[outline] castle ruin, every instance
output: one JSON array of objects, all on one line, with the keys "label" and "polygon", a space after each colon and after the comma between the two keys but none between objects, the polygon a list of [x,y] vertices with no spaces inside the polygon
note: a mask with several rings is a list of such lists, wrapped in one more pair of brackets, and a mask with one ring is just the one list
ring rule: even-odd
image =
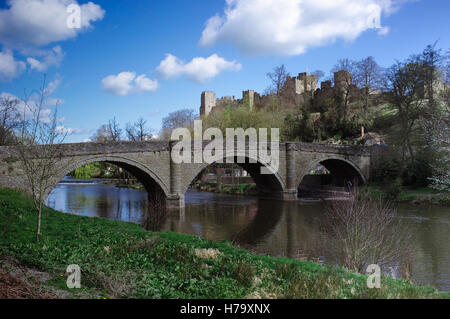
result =
[{"label": "castle ruin", "polygon": [[300,95],[309,92],[314,92],[317,88],[317,82],[318,80],[316,75],[310,75],[305,72],[301,73],[299,73],[297,77],[291,77],[289,76],[287,77],[284,89],[286,89],[289,91],[293,92],[298,95]]},{"label": "castle ruin", "polygon": [[[352,83],[352,75],[347,71],[341,70],[334,73],[334,87],[331,80],[321,82],[320,89],[318,87],[318,76],[310,74],[305,72],[299,73],[297,77],[288,76],[282,90],[283,95],[293,100],[295,105],[306,103],[317,95],[322,94],[326,94],[334,92],[339,93],[355,87]],[[210,115],[214,108],[229,105],[233,105],[237,107],[246,104],[252,109],[256,108],[271,100],[276,94],[261,95],[253,90],[247,90],[242,92],[242,99],[236,99],[234,96],[230,97],[222,97],[217,100],[215,92],[207,91],[202,92],[201,97],[200,116],[205,117]]]},{"label": "castle ruin", "polygon": [[201,95],[201,100],[200,115],[203,116],[207,117],[211,112],[216,105],[216,96],[215,92],[208,91],[204,91]]},{"label": "castle ruin", "polygon": [[347,71],[345,70],[341,70],[337,72],[334,72],[334,84],[336,89],[340,91],[344,90],[348,87],[352,85],[352,75]]}]

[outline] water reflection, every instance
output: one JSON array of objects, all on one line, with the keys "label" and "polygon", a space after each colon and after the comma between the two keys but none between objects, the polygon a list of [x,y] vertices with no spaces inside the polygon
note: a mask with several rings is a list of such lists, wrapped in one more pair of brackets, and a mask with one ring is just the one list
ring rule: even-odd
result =
[{"label": "water reflection", "polygon": [[[170,212],[161,223],[160,230],[192,234],[212,240],[221,240],[226,239],[253,251],[275,256],[300,257],[314,257],[322,261],[326,259],[326,256],[315,256],[315,248],[319,243],[318,231],[323,209],[322,203],[282,202],[258,199],[259,198],[189,191],[186,196],[186,208],[178,212]],[[404,205],[399,207],[398,217],[405,224],[411,225],[417,238],[416,255],[413,263],[412,276],[414,281],[423,284],[431,284],[442,290],[450,290],[450,220],[447,208],[440,207],[413,207]],[[120,220],[142,224],[146,222],[148,201],[146,192],[100,184],[83,185],[73,184],[59,184],[47,199],[50,206],[60,211]]]}]

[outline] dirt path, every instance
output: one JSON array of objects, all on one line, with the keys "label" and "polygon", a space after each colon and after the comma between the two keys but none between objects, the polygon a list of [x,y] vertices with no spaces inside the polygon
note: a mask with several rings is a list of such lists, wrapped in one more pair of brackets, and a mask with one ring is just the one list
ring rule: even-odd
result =
[{"label": "dirt path", "polygon": [[15,274],[11,267],[7,267],[2,261],[0,268],[0,299],[57,299],[60,297],[55,294],[47,289],[43,288],[39,280],[31,276],[24,280],[25,272],[23,275]]}]

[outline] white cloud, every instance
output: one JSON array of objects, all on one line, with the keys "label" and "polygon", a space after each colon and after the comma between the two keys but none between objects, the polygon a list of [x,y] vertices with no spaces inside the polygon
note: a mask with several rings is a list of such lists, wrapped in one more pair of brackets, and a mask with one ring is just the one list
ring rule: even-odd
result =
[{"label": "white cloud", "polygon": [[74,128],[66,127],[63,125],[57,125],[55,129],[57,133],[62,134],[72,135],[73,134],[84,134],[85,132],[85,130],[78,128]]},{"label": "white cloud", "polygon": [[157,71],[164,79],[168,79],[184,75],[195,82],[204,83],[217,75],[223,71],[239,71],[242,66],[234,61],[228,61],[216,54],[214,54],[206,58],[200,57],[193,58],[188,64],[171,54],[166,54],[166,58],[162,60],[159,66],[157,67]]},{"label": "white cloud", "polygon": [[274,55],[289,56],[303,54],[308,48],[326,45],[340,39],[350,41],[355,39],[363,32],[370,29],[380,29],[380,34],[388,33],[388,28],[382,27],[380,22],[382,14],[389,14],[398,9],[398,3],[394,5],[393,0],[226,0],[226,6],[224,14],[211,17],[207,22],[200,41],[200,45],[209,46],[218,43],[229,43],[244,53],[250,55]]},{"label": "white cloud", "polygon": [[19,101],[17,105],[16,104],[16,109],[17,111],[22,110],[22,112],[23,112],[25,105],[22,99],[20,99],[16,96],[10,93],[6,92],[2,92],[0,95],[0,99],[4,99],[17,100]]},{"label": "white cloud", "polygon": [[119,96],[124,96],[135,92],[154,91],[158,88],[158,84],[157,80],[152,80],[147,78],[145,74],[142,74],[137,77],[135,72],[129,72],[125,71],[127,72],[122,72],[116,75],[110,75],[102,79],[102,85],[104,90]]},{"label": "white cloud", "polygon": [[[45,72],[50,66],[58,66],[62,61],[64,54],[60,46],[56,46],[51,49],[41,49],[51,43],[70,39],[75,37],[80,33],[92,28],[92,23],[103,18],[105,12],[100,6],[90,2],[80,5],[80,28],[69,27],[67,22],[72,13],[67,11],[68,6],[72,4],[78,5],[77,0],[6,0],[6,8],[0,10],[0,42],[4,52],[0,52],[0,81],[15,78],[23,72],[28,64],[31,70],[35,70],[39,72]],[[14,61],[13,50],[18,51],[27,58],[26,63],[21,61]]]},{"label": "white cloud", "polygon": [[10,80],[14,78],[19,76],[26,68],[26,64],[22,61],[17,61],[15,60],[12,52],[10,51],[3,51],[5,52],[0,52],[0,80]]},{"label": "white cloud", "polygon": [[158,83],[156,80],[152,80],[148,78],[147,78],[145,74],[143,74],[139,76],[135,79],[136,87],[136,89],[141,92],[146,91],[156,91],[156,90],[158,87]]},{"label": "white cloud", "polygon": [[40,61],[36,59],[31,57],[27,58],[27,61],[30,66],[32,70],[34,69],[40,72],[44,72],[51,66],[58,66],[61,62],[63,58],[64,54],[60,46],[55,46],[52,50],[46,51],[41,53],[42,56],[42,60]]},{"label": "white cloud", "polygon": [[58,74],[55,79],[48,84],[46,89],[45,92],[47,94],[52,94],[59,86],[61,82],[61,78]]},{"label": "white cloud", "polygon": [[60,98],[54,98],[48,97],[50,98],[47,98],[44,105],[47,106],[59,106],[65,103],[65,100]]},{"label": "white cloud", "polygon": [[[53,81],[49,82],[47,86],[44,91],[45,96],[44,105],[49,107],[54,106],[58,106],[65,103],[64,99],[51,97],[51,96],[57,89],[61,83],[62,81],[61,77],[58,73]],[[37,99],[37,96],[33,98]]]},{"label": "white cloud", "polygon": [[381,35],[385,35],[389,33],[390,28],[386,26],[378,29],[378,34]]},{"label": "white cloud", "polygon": [[160,62],[160,63],[156,70],[164,79],[167,79],[178,76],[183,73],[183,67],[184,63],[181,60],[174,56],[170,54],[166,54],[166,58]]},{"label": "white cloud", "polygon": [[[8,98],[13,100],[17,100],[19,101],[16,106],[16,109],[22,117],[24,113],[26,118],[34,117],[33,116],[36,110],[38,110],[39,100],[39,96],[35,95],[30,96],[26,102],[22,99],[21,99],[14,95],[3,91],[0,95],[0,98]],[[51,109],[43,107],[40,114],[40,121],[44,123],[49,123],[51,119]]]},{"label": "white cloud", "polygon": [[51,43],[65,40],[76,37],[80,33],[92,27],[91,23],[102,19],[105,12],[99,5],[89,2],[80,6],[81,28],[68,28],[67,21],[70,15],[67,11],[67,7],[71,4],[77,4],[77,0],[7,0],[9,8],[0,10],[0,42],[9,48],[20,49],[29,46],[44,46]]},{"label": "white cloud", "polygon": [[133,88],[131,82],[135,79],[136,75],[135,72],[122,72],[117,75],[110,75],[102,79],[102,83],[104,90],[105,90],[116,95],[123,96],[129,94]]},{"label": "white cloud", "polygon": [[[52,113],[51,108],[65,103],[64,99],[56,98],[51,96],[61,83],[61,79],[58,74],[57,77],[52,81],[48,83],[43,92],[44,96],[42,103],[42,107],[40,116],[40,120],[45,123],[49,123],[51,119]],[[28,118],[35,116],[34,112],[38,109],[41,102],[41,95],[37,92],[32,93],[25,98],[20,98],[10,93],[6,92],[2,92],[0,95],[0,98],[8,98],[14,100],[18,100],[16,107],[16,109],[22,117],[24,115]],[[65,118],[63,117],[58,119],[59,122],[63,122]]]}]

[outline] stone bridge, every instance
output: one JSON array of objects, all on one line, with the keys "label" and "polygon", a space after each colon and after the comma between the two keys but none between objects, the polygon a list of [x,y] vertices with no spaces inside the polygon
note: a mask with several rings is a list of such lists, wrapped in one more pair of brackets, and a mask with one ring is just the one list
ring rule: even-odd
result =
[{"label": "stone bridge", "polygon": [[[165,198],[168,208],[183,207],[185,194],[191,184],[195,179],[209,164],[184,163],[176,164],[171,159],[171,148],[174,143],[164,142],[111,142],[109,143],[87,143],[63,144],[58,146],[61,150],[52,184],[56,186],[61,179],[77,168],[93,162],[106,162],[121,167],[136,177],[144,186],[149,194],[159,194]],[[265,162],[257,158],[250,161],[246,155],[246,163],[236,163],[251,175],[257,186],[259,193],[265,197],[277,198],[281,200],[293,200],[297,198],[298,187],[305,176],[320,164],[326,167],[331,173],[332,178],[343,185],[346,180],[356,181],[362,185],[369,177],[371,161],[371,147],[353,146],[323,145],[291,142],[279,143],[279,169],[273,174],[264,175],[259,171],[262,166],[269,166]],[[27,190],[27,183],[21,167],[21,162],[14,155],[14,149],[10,147],[0,147],[0,186],[10,187]],[[203,147],[208,143],[204,140]]]}]

